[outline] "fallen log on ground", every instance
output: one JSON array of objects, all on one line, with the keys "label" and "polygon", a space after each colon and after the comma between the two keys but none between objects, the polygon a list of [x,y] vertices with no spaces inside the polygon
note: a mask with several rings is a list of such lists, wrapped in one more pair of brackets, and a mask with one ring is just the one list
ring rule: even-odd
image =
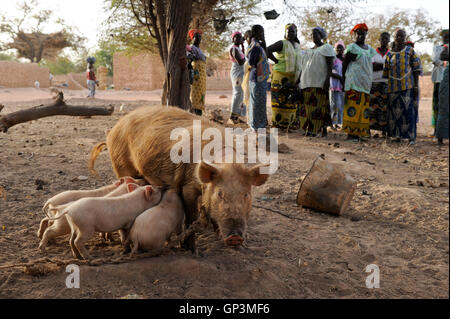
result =
[{"label": "fallen log on ground", "polygon": [[53,89],[52,92],[55,93],[53,102],[47,105],[42,105],[19,111],[10,113],[2,116],[0,114],[0,130],[5,133],[11,126],[45,117],[58,115],[77,116],[94,116],[98,115],[103,116],[112,114],[114,110],[113,105],[107,108],[103,107],[93,107],[83,106],[67,105],[64,100],[63,92]]}]

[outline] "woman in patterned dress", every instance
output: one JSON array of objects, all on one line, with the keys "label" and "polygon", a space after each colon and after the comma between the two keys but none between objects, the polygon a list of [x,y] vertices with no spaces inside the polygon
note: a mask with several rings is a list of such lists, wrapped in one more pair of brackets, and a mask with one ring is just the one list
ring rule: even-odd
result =
[{"label": "woman in patterned dress", "polygon": [[248,64],[250,68],[250,77],[249,82],[250,94],[250,98],[248,114],[248,122],[250,127],[254,130],[266,127],[268,123],[267,118],[267,110],[266,106],[267,98],[267,80],[270,75],[270,71],[266,51],[266,47],[264,33],[264,28],[260,25],[254,25],[251,30],[252,34],[252,40],[250,46],[247,51]]},{"label": "woman in patterned dress", "polygon": [[272,71],[271,91],[272,101],[272,126],[282,129],[298,129],[298,125],[297,110],[299,106],[296,98],[300,73],[301,51],[299,41],[297,37],[297,28],[295,24],[289,24],[285,26],[285,39],[277,42],[271,45],[267,48],[269,58],[275,62]]},{"label": "woman in patterned dress", "polygon": [[416,113],[415,100],[418,96],[419,92],[419,82],[418,78],[421,71],[421,63],[413,48],[405,45],[406,31],[399,29],[394,33],[394,43],[390,52],[388,52],[385,63],[383,77],[388,79],[388,110],[387,114],[388,126],[388,136],[395,138],[398,143],[403,138],[408,139],[410,145],[414,145],[416,138]]},{"label": "woman in patterned dress", "polygon": [[387,79],[383,79],[383,72],[386,55],[389,51],[390,34],[387,31],[380,34],[380,47],[376,48],[376,53],[372,60],[373,64],[373,77],[372,86],[370,94],[370,130],[378,130],[382,132],[383,136],[386,136],[387,128],[387,106],[388,102],[387,91]]},{"label": "woman in patterned dress", "polygon": [[302,98],[299,114],[300,122],[300,128],[305,131],[307,136],[316,136],[320,132],[323,136],[327,136],[327,126],[331,126],[329,95],[330,80],[332,71],[332,65],[335,54],[333,47],[329,44],[321,42],[328,37],[326,31],[320,27],[315,27],[312,31],[312,36],[315,46],[307,50],[302,57],[300,85]]},{"label": "woman in patterned dress", "polygon": [[346,47],[343,66],[345,98],[344,107],[343,126],[343,130],[348,134],[348,138],[355,142],[359,141],[364,137],[370,136],[370,122],[369,118],[370,112],[370,92],[372,85],[373,70],[372,59],[376,52],[371,46],[365,43],[368,30],[367,24],[358,24],[351,30],[351,34],[354,34],[355,42]]},{"label": "woman in patterned dress", "polygon": [[206,84],[206,57],[200,48],[201,38],[202,31],[198,29],[191,29],[189,32],[189,36],[194,43],[190,46],[190,50],[194,60],[193,59],[192,65],[194,72],[194,78],[191,87],[190,97],[191,101],[192,109],[193,113],[201,116],[205,106]]}]

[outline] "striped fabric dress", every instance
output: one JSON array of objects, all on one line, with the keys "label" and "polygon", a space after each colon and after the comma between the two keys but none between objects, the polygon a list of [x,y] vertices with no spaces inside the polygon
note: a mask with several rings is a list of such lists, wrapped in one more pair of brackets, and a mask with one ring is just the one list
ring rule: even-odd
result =
[{"label": "striped fabric dress", "polygon": [[388,110],[387,114],[388,128],[388,136],[393,137],[406,138],[412,141],[416,140],[416,111],[413,87],[415,84],[413,72],[421,72],[421,65],[419,57],[415,53],[413,48],[408,46],[398,52],[390,51],[387,55],[383,73],[383,77],[388,78]]}]

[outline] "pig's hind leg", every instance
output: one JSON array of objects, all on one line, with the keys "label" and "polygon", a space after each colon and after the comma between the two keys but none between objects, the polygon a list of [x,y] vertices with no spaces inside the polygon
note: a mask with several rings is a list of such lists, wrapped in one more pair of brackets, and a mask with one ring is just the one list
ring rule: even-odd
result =
[{"label": "pig's hind leg", "polygon": [[[47,247],[48,242],[52,242],[56,239],[54,238],[61,236],[66,235],[69,231],[65,222],[66,221],[58,220],[50,226],[45,229],[45,231],[42,236],[42,239],[39,245],[39,249],[44,252],[46,245]],[[64,216],[61,218],[65,218]]]},{"label": "pig's hind leg", "polygon": [[74,243],[75,239],[77,235],[78,234],[74,231],[73,231],[70,238],[69,242],[72,252],[73,257],[78,259],[82,259],[82,257],[80,253],[76,247]]},{"label": "pig's hind leg", "polygon": [[78,229],[76,238],[74,240],[74,245],[81,255],[83,259],[87,260],[92,259],[92,258],[89,254],[85,246],[85,244],[94,234],[94,230],[85,230],[81,231]]},{"label": "pig's hind leg", "polygon": [[41,239],[42,239],[44,233],[48,226],[49,226],[48,223],[49,222],[47,217],[46,217],[41,220],[39,229],[37,233],[38,238]]},{"label": "pig's hind leg", "polygon": [[71,231],[71,236],[69,240],[69,242],[71,249],[73,257],[78,259],[82,259],[82,257],[78,249],[75,244],[75,239],[77,238],[78,234],[78,229],[73,223],[70,217],[68,216],[70,218],[67,218]]}]

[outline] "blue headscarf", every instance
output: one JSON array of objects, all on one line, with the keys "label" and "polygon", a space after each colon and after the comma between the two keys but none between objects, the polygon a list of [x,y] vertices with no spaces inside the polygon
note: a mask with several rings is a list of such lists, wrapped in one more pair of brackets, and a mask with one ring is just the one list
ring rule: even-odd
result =
[{"label": "blue headscarf", "polygon": [[314,28],[313,29],[313,30],[317,30],[319,33],[321,37],[321,39],[326,39],[327,37],[327,32],[322,28],[318,26]]}]

